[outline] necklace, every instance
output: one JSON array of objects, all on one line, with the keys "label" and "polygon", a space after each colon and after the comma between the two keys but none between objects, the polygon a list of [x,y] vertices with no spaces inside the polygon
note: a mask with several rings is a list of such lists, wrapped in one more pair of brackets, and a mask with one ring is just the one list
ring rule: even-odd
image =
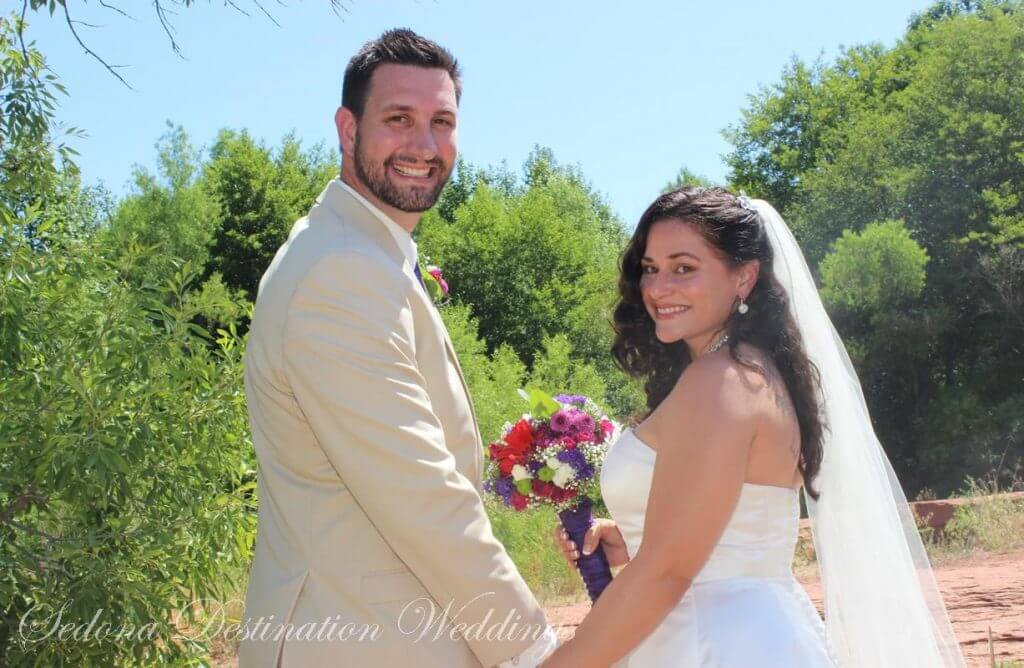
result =
[{"label": "necklace", "polygon": [[717,351],[723,347],[729,340],[729,336],[726,332],[721,338],[709,347],[705,354],[709,354]]}]

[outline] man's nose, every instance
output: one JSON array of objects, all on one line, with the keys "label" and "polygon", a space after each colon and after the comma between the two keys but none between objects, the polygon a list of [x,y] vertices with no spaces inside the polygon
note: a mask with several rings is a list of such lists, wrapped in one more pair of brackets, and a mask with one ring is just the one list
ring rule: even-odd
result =
[{"label": "man's nose", "polygon": [[428,126],[419,126],[414,131],[407,148],[416,157],[425,161],[431,160],[437,155],[438,149],[438,145],[431,128]]}]

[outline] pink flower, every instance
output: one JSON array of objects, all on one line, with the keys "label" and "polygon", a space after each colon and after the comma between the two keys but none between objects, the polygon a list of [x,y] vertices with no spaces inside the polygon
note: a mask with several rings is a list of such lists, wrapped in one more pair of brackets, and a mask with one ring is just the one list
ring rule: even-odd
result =
[{"label": "pink flower", "polygon": [[572,424],[572,417],[570,411],[565,409],[555,412],[550,419],[550,427],[552,431],[558,434],[563,434],[571,428]]},{"label": "pink flower", "polygon": [[446,297],[449,293],[449,286],[444,278],[441,270],[439,267],[431,265],[427,267],[427,273],[431,275],[437,282],[441,288],[442,292]]},{"label": "pink flower", "polygon": [[574,425],[577,431],[580,436],[586,435],[587,440],[593,438],[595,427],[593,418],[588,414],[581,411],[575,418]]}]

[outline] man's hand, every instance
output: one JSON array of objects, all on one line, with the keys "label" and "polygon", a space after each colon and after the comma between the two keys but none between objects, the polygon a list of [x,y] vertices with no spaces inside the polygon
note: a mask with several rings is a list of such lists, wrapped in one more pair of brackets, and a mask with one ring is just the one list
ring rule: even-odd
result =
[{"label": "man's hand", "polygon": [[[617,567],[624,566],[630,560],[624,539],[615,522],[609,519],[595,518],[592,526],[586,533],[583,546],[583,554],[587,555],[592,553],[599,544],[603,547],[610,566]],[[555,528],[555,540],[569,565],[575,568],[576,562],[580,556],[576,545],[561,526]]]}]

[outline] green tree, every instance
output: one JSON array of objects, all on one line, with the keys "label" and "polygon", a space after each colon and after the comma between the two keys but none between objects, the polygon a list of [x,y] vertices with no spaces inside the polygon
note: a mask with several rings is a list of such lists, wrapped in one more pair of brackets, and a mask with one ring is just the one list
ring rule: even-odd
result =
[{"label": "green tree", "polygon": [[[0,181],[0,302],[0,516],[0,662],[6,666],[184,665],[207,657],[205,644],[178,638],[175,612],[184,611],[183,622],[195,621],[194,598],[224,597],[249,556],[254,531],[252,461],[241,381],[241,341],[230,326],[213,339],[191,320],[211,306],[189,288],[198,274],[195,266],[184,262],[160,284],[142,288],[129,278],[140,258],[104,243],[96,231],[104,197],[81,189],[72,166],[54,154],[53,101],[58,82],[47,77],[45,61],[30,45],[15,46],[11,22],[0,22],[0,60],[6,98],[5,124],[15,132],[0,141],[1,149],[34,157],[13,166],[19,172]],[[89,639],[47,632],[47,623],[88,624],[99,611],[102,623],[144,630],[127,638],[96,632]]]},{"label": "green tree", "polygon": [[[1007,471],[1024,458],[1024,438],[1012,437],[1004,458],[1005,440],[978,441],[978,434],[1017,434],[997,420],[994,406],[1013,405],[1023,393],[1024,363],[1015,342],[1019,334],[1019,305],[1012,295],[1022,279],[1013,259],[1024,229],[1024,16],[1020,2],[940,2],[912,19],[906,34],[891,50],[876,46],[851,48],[830,64],[793,62],[776,84],[753,97],[740,123],[727,134],[735,149],[729,157],[734,185],[768,198],[783,210],[812,266],[819,266],[836,325],[850,344],[879,433],[910,492],[925,482],[944,492],[959,488],[962,475],[987,473],[976,468],[986,461],[1004,462]],[[928,272],[921,287],[921,255],[904,242],[906,253],[893,252],[884,273],[867,240],[887,236],[871,226],[878,220],[900,220],[928,257]],[[969,457],[946,456],[968,441],[988,452]],[[955,405],[979,419],[972,428],[946,414]],[[862,247],[869,256],[861,257],[844,247]],[[993,407],[991,414],[970,407]],[[890,251],[902,244],[893,236]]]},{"label": "green tree", "polygon": [[526,164],[524,182],[512,184],[503,171],[477,172],[475,187],[446,218],[435,209],[426,214],[417,231],[420,251],[442,264],[456,303],[468,305],[489,353],[507,344],[529,368],[543,349],[545,337],[563,334],[572,350],[573,359],[592,364],[604,381],[608,396],[604,398],[618,414],[631,412],[641,405],[636,387],[615,368],[609,354],[612,338],[609,314],[615,301],[618,272],[617,261],[626,239],[625,229],[587,184],[577,168],[560,166],[546,150],[537,148]]},{"label": "green tree", "polygon": [[563,334],[544,338],[542,354],[535,359],[528,385],[542,390],[552,395],[563,393],[568,394],[581,394],[592,398],[602,404],[607,391],[605,384],[597,370],[590,364],[572,358],[572,349],[567,337]]},{"label": "green tree", "polygon": [[666,193],[679,188],[685,185],[692,185],[710,187],[716,185],[706,177],[691,170],[687,167],[683,165],[680,169],[675,178],[667,183],[662,189],[661,193]]},{"label": "green tree", "polygon": [[478,420],[481,436],[486,444],[500,437],[504,423],[525,411],[525,404],[518,394],[518,389],[522,387],[526,376],[526,368],[512,349],[506,345],[499,346],[492,355],[488,355],[485,342],[478,337],[478,323],[470,314],[470,306],[463,304],[453,304],[441,308],[442,316],[456,352],[468,387]]},{"label": "green tree", "polygon": [[157,145],[157,175],[139,166],[134,167],[134,190],[122,200],[105,231],[108,243],[114,248],[127,248],[136,244],[151,250],[148,261],[140,268],[143,273],[137,277],[138,284],[157,283],[171,273],[175,258],[187,258],[204,270],[209,263],[211,246],[220,222],[220,205],[199,181],[202,158],[200,152],[192,146],[183,128],[168,123],[168,130]]},{"label": "green tree", "polygon": [[278,149],[273,151],[244,131],[222,130],[210,151],[210,158],[204,167],[200,185],[209,192],[220,207],[220,222],[214,233],[208,272],[218,271],[229,288],[243,291],[251,299],[255,299],[259,280],[296,220],[305,215],[324,186],[338,172],[335,160],[321,144],[305,152],[293,136],[286,136]]},{"label": "green tree", "polygon": [[924,287],[928,254],[913,239],[901,221],[884,221],[871,224],[858,234],[848,230],[835,242],[834,249],[822,262],[821,271],[823,284],[821,295],[826,304],[858,310],[868,313],[877,313],[897,307],[919,297]]}]

